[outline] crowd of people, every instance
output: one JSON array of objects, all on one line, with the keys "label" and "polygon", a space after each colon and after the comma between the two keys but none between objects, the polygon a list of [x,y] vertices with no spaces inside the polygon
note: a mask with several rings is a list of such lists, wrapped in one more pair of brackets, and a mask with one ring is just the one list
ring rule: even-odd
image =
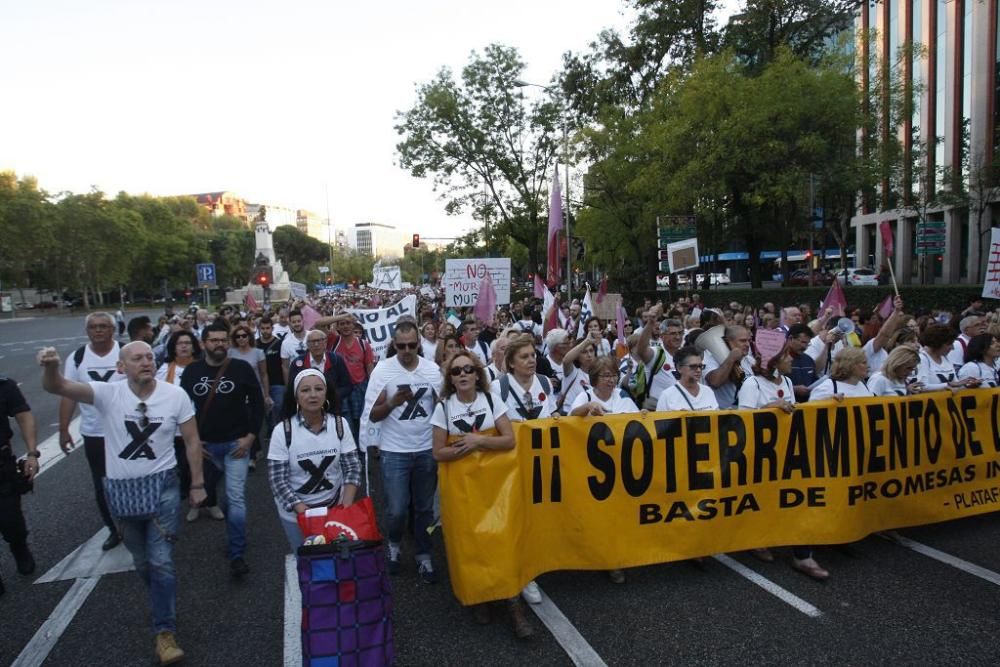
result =
[{"label": "crowd of people", "polygon": [[[908,312],[899,296],[882,312],[825,309],[816,313],[808,304],[706,307],[696,295],[667,303],[646,301],[621,322],[599,320],[574,300],[543,314],[540,300],[527,298],[499,309],[491,321],[479,321],[467,310],[445,308],[435,290],[411,290],[418,298],[417,315],[397,318],[385,358],[379,358],[359,321],[347,309],[386,306],[404,295],[362,288],[250,310],[230,306],[165,313],[157,323],[144,316],[132,318],[118,341],[115,316],[98,311],[85,318],[88,343],[62,360],[52,347],[39,352],[45,390],[59,397],[59,441],[66,453],[77,445],[68,427],[79,408],[82,442],[92,479],[96,511],[109,531],[103,549],[126,545],[149,591],[159,663],[168,665],[184,657],[176,641],[174,545],[182,516],[189,523],[205,516],[225,523],[228,569],[234,578],[247,575],[246,488],[248,473],[264,460],[276,511],[292,552],[304,541],[296,516],[318,506],[350,505],[369,490],[361,481],[372,451],[381,477],[380,509],[390,575],[404,571],[404,540],[410,535],[417,576],[428,585],[438,580],[431,539],[440,519],[438,468],[478,451],[484,456],[516,446],[511,423],[562,415],[585,419],[644,411],[794,409],[803,402],[1000,386],[1000,323],[975,300],[963,312]],[[0,376],[0,527],[23,575],[35,570],[17,490],[37,474],[37,444],[29,407],[13,382]],[[523,606],[543,601],[536,583],[530,581],[520,596],[504,601],[504,612],[519,639],[535,633]],[[807,545],[792,548],[791,567],[819,581],[830,577]],[[760,330],[780,331],[782,346],[765,357],[756,344]],[[8,418],[18,421],[28,456],[18,468]],[[490,623],[493,605],[479,605],[471,611],[478,622]],[[607,573],[614,584],[625,584],[626,572],[618,568]],[[753,555],[770,562],[775,554],[763,544]]]}]

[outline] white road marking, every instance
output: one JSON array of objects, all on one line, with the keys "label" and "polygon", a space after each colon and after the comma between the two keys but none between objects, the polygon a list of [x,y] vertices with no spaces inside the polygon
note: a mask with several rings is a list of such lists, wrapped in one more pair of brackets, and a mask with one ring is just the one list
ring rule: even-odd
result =
[{"label": "white road marking", "polygon": [[102,527],[97,533],[54,566],[34,583],[40,584],[72,579],[98,577],[107,574],[134,571],[134,563],[130,553],[122,544],[106,552],[100,548],[110,533],[107,527]]},{"label": "white road marking", "polygon": [[724,555],[714,555],[716,560],[783,601],[809,617],[817,618],[823,615],[822,611],[782,587],[728,556]]},{"label": "white road marking", "polygon": [[608,667],[603,660],[549,597],[540,589],[542,597],[542,602],[536,605],[527,605],[547,628],[577,667]]},{"label": "white road marking", "polygon": [[915,541],[893,532],[892,534],[880,533],[880,536],[899,545],[980,578],[995,585],[1000,586],[1000,574],[931,547]]},{"label": "white road marking", "polygon": [[301,641],[301,592],[299,588],[296,555],[288,554],[285,559],[284,621],[284,667],[302,667]]},{"label": "white road marking", "polygon": [[[49,437],[38,446],[38,450],[41,455],[39,459],[39,471],[36,475],[36,478],[44,473],[57,463],[65,459],[68,455],[63,453],[59,444],[59,431]],[[73,438],[78,447],[82,441],[79,431],[79,426],[80,418],[77,417],[71,421],[69,428],[70,434]]]},{"label": "white road marking", "polygon": [[74,617],[98,583],[99,577],[77,579],[46,621],[41,626],[10,667],[38,667],[42,664]]}]

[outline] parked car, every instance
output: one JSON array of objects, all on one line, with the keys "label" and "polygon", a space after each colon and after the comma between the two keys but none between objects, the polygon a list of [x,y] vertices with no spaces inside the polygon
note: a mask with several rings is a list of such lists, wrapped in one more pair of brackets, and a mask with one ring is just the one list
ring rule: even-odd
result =
[{"label": "parked car", "polygon": [[26,302],[22,302],[14,304],[15,309],[23,310],[27,310],[34,309],[36,305]]},{"label": "parked car", "polygon": [[716,285],[727,285],[731,283],[731,280],[728,274],[724,273],[712,273],[711,276],[711,284]]},{"label": "parked car", "polygon": [[835,279],[834,274],[832,273],[817,271],[813,271],[811,284],[808,269],[800,269],[795,271],[789,276],[789,286],[820,286],[831,285]]},{"label": "parked car", "polygon": [[837,272],[837,278],[844,286],[878,286],[878,274],[873,270],[869,268],[849,268]]}]

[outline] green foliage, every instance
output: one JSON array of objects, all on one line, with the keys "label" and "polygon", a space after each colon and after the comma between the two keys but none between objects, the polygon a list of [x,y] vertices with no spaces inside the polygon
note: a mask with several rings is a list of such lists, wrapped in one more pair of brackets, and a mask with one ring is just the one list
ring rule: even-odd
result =
[{"label": "green foliage", "polygon": [[539,241],[544,235],[548,204],[546,196],[560,139],[561,106],[555,98],[529,104],[515,83],[526,68],[516,50],[498,45],[489,45],[482,54],[474,52],[457,81],[450,70],[443,68],[432,81],[417,87],[417,101],[411,109],[397,114],[396,132],[403,138],[397,146],[400,166],[416,177],[432,177],[449,214],[470,210],[476,218],[491,220],[493,235],[512,237],[527,248],[531,264],[537,265]]}]

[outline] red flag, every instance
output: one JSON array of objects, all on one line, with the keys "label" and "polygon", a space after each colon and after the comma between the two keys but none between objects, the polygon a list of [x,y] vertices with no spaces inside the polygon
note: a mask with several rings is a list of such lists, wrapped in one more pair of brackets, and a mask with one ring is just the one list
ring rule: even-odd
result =
[{"label": "red flag", "polygon": [[844,316],[847,305],[846,297],[839,280],[835,280],[823,301],[820,305],[820,309],[821,313],[829,307],[834,309],[832,315],[839,316]]},{"label": "red flag", "polygon": [[598,293],[596,299],[596,304],[601,304],[604,298],[607,294],[607,276],[605,275],[601,280],[599,284],[599,288]]},{"label": "red flag", "polygon": [[490,274],[487,270],[479,287],[478,298],[473,310],[474,316],[484,323],[488,325],[492,324],[496,312],[497,298],[495,289]]},{"label": "red flag", "polygon": [[884,253],[890,256],[893,252],[894,244],[892,228],[888,221],[884,221],[879,225],[883,244]]},{"label": "red flag", "polygon": [[534,297],[540,299],[544,299],[546,289],[539,275],[537,273],[534,277]]},{"label": "red flag", "polygon": [[563,228],[562,206],[558,172],[558,167],[556,165],[551,188],[547,248],[547,282],[550,288],[559,284],[561,264],[559,240],[559,233]]},{"label": "red flag", "polygon": [[880,317],[884,320],[888,318],[892,313],[894,309],[894,302],[893,295],[889,294],[880,304],[877,311]]},{"label": "red flag", "polygon": [[248,311],[256,311],[259,309],[259,305],[253,296],[252,291],[248,288],[245,298],[244,302],[246,307]]}]

